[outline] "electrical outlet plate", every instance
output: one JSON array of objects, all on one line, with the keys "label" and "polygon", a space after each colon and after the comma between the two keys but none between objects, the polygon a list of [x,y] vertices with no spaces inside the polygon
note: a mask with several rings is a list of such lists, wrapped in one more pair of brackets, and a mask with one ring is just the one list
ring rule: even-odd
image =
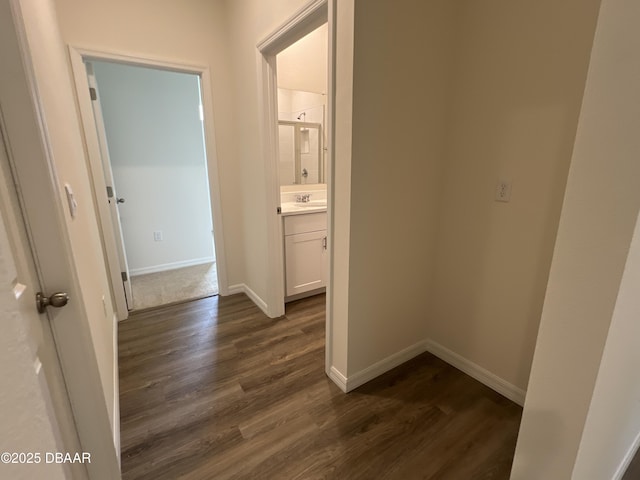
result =
[{"label": "electrical outlet plate", "polygon": [[511,182],[507,180],[500,180],[497,185],[495,195],[495,200],[501,202],[509,202],[511,195]]}]

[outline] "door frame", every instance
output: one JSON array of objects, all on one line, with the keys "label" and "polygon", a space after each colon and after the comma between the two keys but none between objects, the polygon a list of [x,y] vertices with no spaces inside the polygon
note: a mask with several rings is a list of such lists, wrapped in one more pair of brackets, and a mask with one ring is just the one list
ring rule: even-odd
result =
[{"label": "door frame", "polygon": [[[278,113],[277,90],[277,54],[325,23],[328,23],[328,65],[326,129],[327,137],[327,211],[328,219],[327,232],[328,238],[329,272],[328,279],[332,279],[333,265],[333,222],[334,214],[333,201],[334,139],[335,45],[335,0],[311,0],[271,33],[257,44],[258,104],[260,108],[261,138],[265,164],[268,272],[267,296],[268,315],[274,318],[285,314],[284,253],[283,230],[280,212],[280,193],[278,163]],[[327,281],[326,293],[325,371],[329,374],[332,361],[333,343],[332,326],[332,304],[333,292],[331,282]]]},{"label": "door frame", "polygon": [[[141,57],[110,51],[95,50],[69,44],[69,53],[76,90],[76,98],[79,108],[86,150],[92,181],[92,187],[100,221],[103,246],[108,265],[118,265],[118,256],[115,235],[111,224],[110,214],[106,201],[106,185],[102,169],[102,161],[89,92],[89,84],[84,61],[103,61],[196,75],[200,78],[206,162],[208,176],[218,281],[219,295],[229,295],[222,216],[219,171],[215,138],[215,131],[210,73],[207,66],[151,57]],[[128,312],[121,312],[122,304],[126,306],[121,282],[116,286],[112,275],[112,290],[115,303],[118,307],[118,319],[123,320],[128,317]]]}]

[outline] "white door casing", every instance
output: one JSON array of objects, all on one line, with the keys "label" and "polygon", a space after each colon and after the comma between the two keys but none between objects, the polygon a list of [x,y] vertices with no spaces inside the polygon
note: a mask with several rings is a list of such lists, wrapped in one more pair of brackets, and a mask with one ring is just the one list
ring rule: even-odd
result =
[{"label": "white door casing", "polygon": [[[261,134],[265,164],[267,235],[268,261],[268,277],[274,281],[268,281],[267,302],[267,313],[270,317],[275,318],[284,314],[285,287],[284,270],[284,257],[282,237],[282,223],[278,213],[280,205],[280,184],[279,180],[277,78],[277,68],[276,55],[309,33],[328,21],[328,9],[327,0],[312,0],[257,44],[257,64],[259,95],[259,105],[261,109]],[[329,87],[329,96],[332,92]]]},{"label": "white door casing", "polygon": [[[129,65],[160,69],[196,75],[200,78],[204,123],[205,147],[213,223],[214,245],[220,296],[229,295],[225,255],[225,244],[222,218],[221,195],[215,139],[213,134],[214,128],[213,107],[209,69],[205,66],[183,63],[162,59],[146,57],[142,58],[123,53],[105,52],[69,45],[69,53],[76,89],[76,93],[91,171],[91,178],[97,201],[100,192],[106,192],[106,184],[102,169],[100,146],[96,131],[92,103],[88,94],[89,88],[89,79],[87,75],[86,62],[101,61],[120,63]],[[109,263],[117,264],[117,248],[115,240],[109,247],[109,239],[116,238],[110,223],[111,216],[104,204],[99,211],[105,248],[109,256]],[[113,290],[121,283],[118,278]],[[117,280],[112,273],[112,283]]]},{"label": "white door casing", "polygon": [[328,23],[328,46],[329,60],[328,65],[326,134],[327,142],[327,180],[328,200],[327,209],[328,221],[327,230],[328,246],[325,254],[328,258],[325,348],[325,371],[329,376],[333,360],[333,327],[334,297],[332,284],[334,248],[333,236],[334,214],[333,200],[334,157],[335,70],[336,58],[335,44],[336,14],[336,0],[311,0],[269,35],[257,44],[257,63],[259,102],[261,109],[261,138],[265,160],[266,203],[268,266],[268,278],[273,279],[268,283],[267,304],[269,316],[276,317],[284,314],[285,284],[282,220],[277,213],[280,203],[278,141],[277,70],[276,55],[324,23]]},{"label": "white door casing", "polygon": [[[39,1],[37,10],[29,2],[17,0],[5,0],[0,3],[0,102],[13,174],[20,197],[27,230],[30,239],[41,288],[46,293],[66,291],[71,299],[66,307],[48,310],[48,316],[71,405],[81,447],[92,454],[92,462],[86,465],[91,479],[120,479],[120,474],[114,436],[102,384],[86,306],[78,276],[67,220],[67,204],[63,194],[64,188],[57,176],[52,144],[47,125],[56,123],[58,113],[63,117],[58,105],[51,104],[45,114],[40,91],[49,82],[55,82],[59,75],[66,75],[66,65],[55,55],[33,54],[31,41],[40,46],[44,42],[43,22],[50,20],[53,4]],[[51,44],[51,51],[56,52],[57,44]],[[56,25],[48,25],[54,33]]]}]

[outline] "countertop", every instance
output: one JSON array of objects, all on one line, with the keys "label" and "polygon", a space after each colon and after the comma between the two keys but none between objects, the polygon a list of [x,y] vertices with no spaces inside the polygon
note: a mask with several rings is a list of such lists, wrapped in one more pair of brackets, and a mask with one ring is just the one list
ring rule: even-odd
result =
[{"label": "countertop", "polygon": [[312,201],[307,203],[287,202],[281,204],[281,215],[285,216],[307,214],[313,213],[326,212],[327,208],[326,201]]}]

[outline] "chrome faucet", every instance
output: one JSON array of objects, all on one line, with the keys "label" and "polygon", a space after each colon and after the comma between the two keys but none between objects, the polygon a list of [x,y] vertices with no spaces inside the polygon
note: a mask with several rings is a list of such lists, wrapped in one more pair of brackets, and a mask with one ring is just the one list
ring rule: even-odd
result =
[{"label": "chrome faucet", "polygon": [[302,194],[296,195],[296,202],[301,203],[307,203],[311,200],[310,199],[311,194],[307,193],[308,194]]}]

